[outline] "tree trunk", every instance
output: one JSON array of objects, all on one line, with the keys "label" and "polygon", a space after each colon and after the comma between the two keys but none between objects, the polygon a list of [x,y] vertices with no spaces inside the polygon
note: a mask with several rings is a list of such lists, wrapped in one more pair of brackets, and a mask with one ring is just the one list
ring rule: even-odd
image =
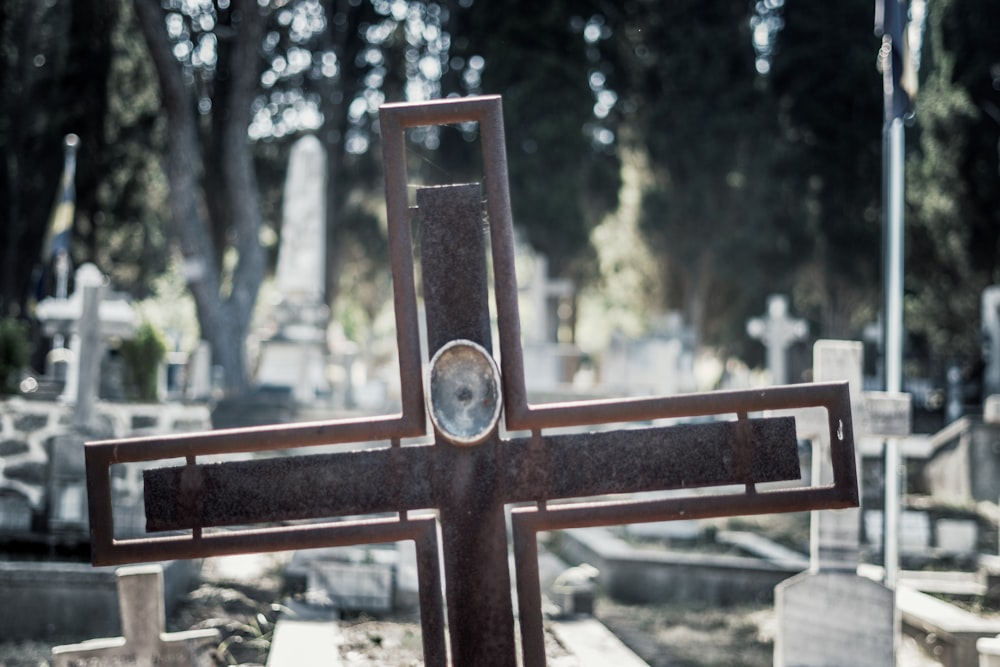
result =
[{"label": "tree trunk", "polygon": [[[263,19],[255,0],[236,0],[232,3],[226,75],[230,77],[224,99],[213,99],[213,113],[226,115],[221,137],[217,137],[217,163],[221,168],[221,187],[205,188],[204,139],[199,136],[196,91],[188,84],[165,30],[165,18],[157,0],[134,0],[135,12],[156,69],[168,127],[167,173],[170,186],[170,208],[174,231],[183,256],[187,282],[194,299],[202,336],[211,345],[213,362],[223,368],[223,387],[227,393],[238,393],[248,389],[249,377],[245,346],[253,308],[265,268],[265,256],[258,237],[260,222],[259,197],[247,132],[253,93],[260,66],[256,53],[263,30]],[[238,257],[228,281],[219,260],[226,253],[213,239],[211,213],[222,209],[231,212],[232,225],[226,234]],[[212,198],[223,198],[208,206],[207,202]]]}]

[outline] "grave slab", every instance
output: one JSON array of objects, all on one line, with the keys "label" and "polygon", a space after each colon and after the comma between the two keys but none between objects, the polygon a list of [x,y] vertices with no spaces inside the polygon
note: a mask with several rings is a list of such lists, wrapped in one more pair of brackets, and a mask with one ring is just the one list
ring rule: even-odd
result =
[{"label": "grave slab", "polygon": [[934,644],[933,649],[945,667],[975,667],[980,660],[976,645],[979,639],[995,637],[1000,631],[1000,620],[986,619],[932,596],[901,585],[897,590],[897,603],[903,623],[924,632]]},{"label": "grave slab", "polygon": [[282,619],[276,623],[267,662],[267,667],[337,667],[343,664],[338,655],[338,647],[342,642],[342,632],[335,621],[317,621]]},{"label": "grave slab", "polygon": [[647,663],[638,656],[600,622],[592,618],[577,618],[577,619],[551,622],[549,626],[555,636],[572,654],[576,660],[573,664],[583,667],[607,667],[611,665],[618,667],[648,667]]}]

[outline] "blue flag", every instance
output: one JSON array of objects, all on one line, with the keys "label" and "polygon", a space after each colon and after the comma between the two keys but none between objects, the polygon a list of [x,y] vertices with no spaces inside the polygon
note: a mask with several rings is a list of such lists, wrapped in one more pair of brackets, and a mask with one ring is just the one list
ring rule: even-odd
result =
[{"label": "blue flag", "polygon": [[61,253],[68,253],[72,231],[75,209],[75,186],[76,154],[80,139],[74,134],[69,134],[65,136],[64,148],[64,165],[59,192],[48,223],[48,227],[43,250],[43,262],[48,263]]},{"label": "blue flag", "polygon": [[913,100],[917,91],[917,76],[914,55],[911,51],[908,37],[910,0],[876,0],[875,33],[883,39],[879,55],[879,65],[883,75],[883,85],[885,118],[887,122],[897,118],[903,118],[912,114]]}]

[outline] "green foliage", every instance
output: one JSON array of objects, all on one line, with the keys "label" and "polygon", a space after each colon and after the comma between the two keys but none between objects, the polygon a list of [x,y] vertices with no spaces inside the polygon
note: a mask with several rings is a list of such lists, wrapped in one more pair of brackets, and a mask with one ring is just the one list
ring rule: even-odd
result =
[{"label": "green foliage", "polygon": [[681,310],[704,342],[732,347],[743,337],[742,321],[763,303],[766,292],[779,290],[790,282],[790,255],[802,242],[796,227],[782,228],[772,178],[778,134],[776,107],[765,85],[755,74],[755,56],[749,33],[749,6],[723,1],[672,3],[668,9],[655,2],[634,2],[616,32],[628,76],[625,81],[629,102],[625,119],[635,145],[648,154],[649,180],[643,194],[640,228],[658,258],[665,302],[657,305],[660,310]]},{"label": "green foliage", "polygon": [[167,346],[160,332],[151,323],[145,322],[138,329],[134,337],[121,343],[121,353],[125,366],[125,385],[129,399],[148,402],[156,401],[159,369],[167,350]]},{"label": "green foliage", "polygon": [[20,381],[20,373],[29,365],[31,350],[28,325],[24,322],[13,318],[1,318],[0,323],[0,394],[12,394],[17,393]]},{"label": "green foliage", "polygon": [[[632,256],[653,256],[660,284],[630,286],[636,301],[654,311],[682,309],[703,340],[752,359],[761,346],[747,343],[743,322],[762,311],[768,292],[791,292],[796,313],[809,316],[816,336],[856,338],[880,308],[882,79],[876,69],[871,0],[745,4],[718,0],[516,3],[290,1],[255,5],[267,22],[254,65],[261,70],[247,104],[229,102],[235,75],[250,70],[234,61],[234,3],[172,3],[170,35],[161,14],[156,22],[194,92],[183,104],[196,114],[200,143],[190,162],[207,187],[195,211],[207,214],[205,243],[187,243],[186,253],[205,250],[209,272],[235,239],[253,238],[254,230],[233,232],[248,194],[220,199],[235,162],[223,148],[224,131],[235,121],[249,126],[266,236],[279,234],[282,188],[289,146],[304,131],[315,131],[328,149],[328,301],[344,294],[358,332],[369,327],[389,294],[376,112],[380,102],[475,93],[503,94],[514,223],[534,248],[548,254],[554,273],[585,280],[594,262],[592,230],[618,205],[623,155],[641,156],[643,247]],[[166,180],[158,158],[180,138],[164,131],[165,100],[129,0],[83,0],[67,3],[7,0],[0,13],[0,143],[5,149],[0,170],[0,314],[23,313],[59,174],[62,136],[71,130],[81,136],[73,259],[96,261],[120,288],[140,298],[150,292],[170,255]],[[1000,45],[995,36],[1000,6],[992,0],[942,0],[929,3],[915,124],[908,129],[906,326],[932,353],[978,357],[978,299],[981,288],[1000,281]],[[411,133],[411,182],[446,182],[477,177],[480,159],[473,131],[443,127]],[[750,32],[763,11],[772,23],[764,46]],[[216,338],[231,347],[236,317],[223,317]],[[222,310],[202,304],[198,316],[208,319]],[[754,69],[763,55],[771,69],[764,77]],[[629,265],[627,250],[616,251],[617,262]]]},{"label": "green foliage", "polygon": [[60,179],[63,137],[72,131],[81,138],[76,176],[76,201],[71,253],[75,265],[91,260],[112,276],[117,286],[139,295],[163,267],[165,236],[162,232],[163,177],[153,148],[164,139],[158,121],[162,112],[145,50],[136,38],[130,10],[131,0],[81,0],[71,3],[7,0],[0,9],[0,88],[6,93],[0,101],[0,143],[5,149],[0,165],[0,269],[0,314],[25,313],[32,297],[48,296],[48,292],[39,292],[35,279],[41,269],[41,246]]},{"label": "green foliage", "polygon": [[778,105],[782,127],[781,157],[773,176],[779,183],[778,194],[784,228],[800,227],[807,240],[796,252],[799,258],[794,297],[799,310],[820,323],[820,334],[827,337],[859,337],[864,325],[874,321],[880,304],[882,129],[882,83],[873,61],[879,43],[871,36],[872,3],[866,0],[848,0],[835,3],[787,2],[783,11],[784,27],[777,39],[770,79]]},{"label": "green foliage", "polygon": [[995,63],[1000,62],[1000,44],[990,26],[1000,20],[1000,5],[978,0],[945,0],[929,3],[923,51],[921,87],[918,98],[907,171],[908,261],[906,315],[908,326],[934,356],[979,360],[979,300],[982,289],[1000,281],[1000,74]]},{"label": "green foliage", "polygon": [[[504,3],[476,3],[462,14],[453,54],[471,62],[478,57],[484,61],[478,84],[484,94],[502,94],[512,210],[515,224],[534,249],[547,255],[553,275],[587,279],[590,275],[594,257],[589,234],[604,215],[615,208],[621,183],[619,158],[615,150],[610,107],[601,108],[597,94],[604,89],[611,66],[601,50],[601,43],[612,31],[598,12],[604,8],[602,3],[564,1],[541,4],[524,0]],[[442,135],[442,151],[451,170],[475,173],[481,167],[457,156],[465,143],[458,134]]]}]

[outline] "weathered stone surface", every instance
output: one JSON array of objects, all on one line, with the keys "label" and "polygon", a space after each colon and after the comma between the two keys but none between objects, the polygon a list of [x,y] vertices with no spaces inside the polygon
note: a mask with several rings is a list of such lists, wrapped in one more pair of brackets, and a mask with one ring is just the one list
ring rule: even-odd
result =
[{"label": "weathered stone surface", "polygon": [[894,664],[893,638],[896,625],[894,613],[895,601],[893,591],[876,582],[845,572],[823,572],[815,574],[805,573],[779,584],[776,590],[776,609],[779,627],[775,640],[775,667],[829,667],[840,665],[890,666]]},{"label": "weathered stone surface", "polygon": [[27,442],[20,440],[9,439],[7,440],[0,441],[0,456],[11,456],[25,453],[31,449]]},{"label": "weathered stone surface", "polygon": [[20,481],[29,484],[44,484],[46,477],[46,463],[37,461],[28,461],[9,465],[4,468],[4,475],[9,479]]},{"label": "weathered stone surface", "polygon": [[200,420],[178,419],[173,421],[170,430],[174,432],[194,432],[205,428],[204,422]]},{"label": "weathered stone surface", "polygon": [[150,415],[133,415],[131,422],[131,427],[137,430],[150,428],[156,426],[158,420],[156,416]]},{"label": "weathered stone surface", "polygon": [[46,413],[29,413],[17,416],[14,421],[14,429],[21,431],[32,431],[40,429],[47,425],[49,417]]}]

